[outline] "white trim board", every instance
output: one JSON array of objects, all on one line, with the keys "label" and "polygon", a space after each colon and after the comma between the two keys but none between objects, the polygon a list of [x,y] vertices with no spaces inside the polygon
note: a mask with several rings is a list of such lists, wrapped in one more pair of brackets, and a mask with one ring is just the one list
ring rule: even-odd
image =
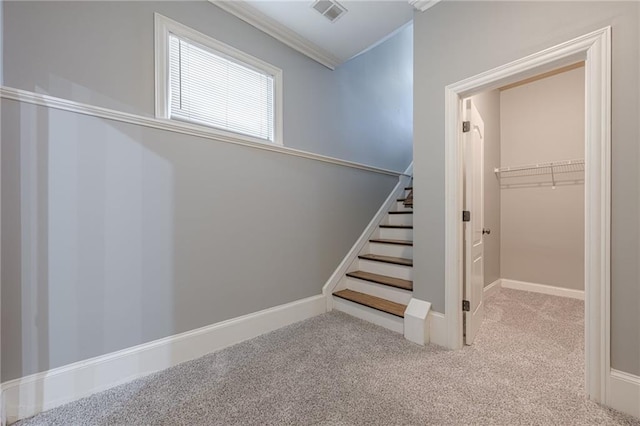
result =
[{"label": "white trim board", "polygon": [[572,298],[581,300],[585,300],[584,291],[564,288],[542,284],[506,279],[501,279],[501,287],[504,288],[533,292],[562,297]]},{"label": "white trim board", "polygon": [[462,305],[462,223],[459,218],[462,207],[462,152],[461,125],[462,99],[484,91],[491,90],[545,72],[585,60],[586,121],[585,126],[585,159],[587,170],[585,177],[585,332],[586,392],[590,399],[603,403],[608,401],[608,374],[610,367],[610,275],[611,178],[611,27],[606,27],[445,87],[445,303],[448,340],[447,347],[454,349],[461,348],[463,339]]},{"label": "white trim board", "polygon": [[233,15],[288,46],[332,70],[341,64],[342,60],[331,53],[311,42],[245,2],[241,0],[227,1],[208,0],[214,5]]},{"label": "white trim board", "polygon": [[262,141],[258,139],[251,141],[250,137],[240,138],[236,137],[232,134],[226,135],[212,133],[206,126],[180,122],[175,120],[160,119],[148,117],[82,103],[47,95],[39,94],[29,91],[3,86],[0,86],[0,98],[12,100],[80,114],[120,122],[182,134],[189,135],[219,142],[228,143],[304,158],[317,161],[394,176],[400,176],[404,173],[358,163],[317,154]]},{"label": "white trim board", "polygon": [[409,4],[413,6],[417,11],[423,12],[430,8],[434,6],[442,0],[409,0]]},{"label": "white trim board", "polygon": [[110,388],[199,357],[291,324],[326,312],[325,297],[318,295],[271,308],[126,349],[3,383],[1,403],[5,404],[8,423],[34,415],[38,413]]},{"label": "white trim board", "polygon": [[606,404],[619,411],[623,412],[632,416],[640,418],[640,376],[638,376],[612,369],[609,375],[609,392]]},{"label": "white trim board", "polygon": [[424,345],[430,341],[430,317],[431,303],[415,298],[411,298],[404,313],[404,338],[419,345]]}]

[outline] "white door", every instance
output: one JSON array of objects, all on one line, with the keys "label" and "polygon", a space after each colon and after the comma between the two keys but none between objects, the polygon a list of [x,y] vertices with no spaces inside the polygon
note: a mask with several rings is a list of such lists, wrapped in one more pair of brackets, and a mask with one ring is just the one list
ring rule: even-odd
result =
[{"label": "white door", "polygon": [[483,290],[484,285],[483,262],[483,171],[484,122],[472,101],[468,98],[464,103],[464,120],[469,122],[469,131],[463,132],[464,154],[464,210],[470,212],[470,221],[464,223],[464,300],[468,302],[469,311],[464,311],[464,326],[465,344],[471,345],[484,319]]}]

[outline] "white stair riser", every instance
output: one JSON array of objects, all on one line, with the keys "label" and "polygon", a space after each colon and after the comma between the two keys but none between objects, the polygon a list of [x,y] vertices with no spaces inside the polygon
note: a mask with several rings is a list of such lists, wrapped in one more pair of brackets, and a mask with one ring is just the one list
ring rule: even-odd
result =
[{"label": "white stair riser", "polygon": [[412,295],[411,291],[396,288],[376,283],[371,282],[349,277],[347,277],[346,284],[346,288],[356,291],[385,299],[390,301],[407,305],[411,299]]},{"label": "white stair riser", "polygon": [[413,211],[413,209],[409,207],[405,207],[403,202],[397,202],[395,207],[394,211]]},{"label": "white stair riser", "polygon": [[383,228],[379,228],[379,238],[384,239],[393,239],[402,240],[413,241],[413,229]]},{"label": "white stair riser", "polygon": [[388,214],[386,219],[387,223],[387,224],[394,225],[407,225],[412,226],[413,224],[413,215],[411,214]]},{"label": "white stair riser", "polygon": [[334,293],[341,290],[347,289],[348,279],[348,278],[345,274],[339,281],[333,291]]},{"label": "white stair riser", "polygon": [[409,246],[391,244],[371,243],[369,245],[369,253],[380,255],[396,257],[411,259],[413,259],[413,248]]},{"label": "white stair riser", "polygon": [[366,272],[369,272],[407,280],[413,280],[413,268],[409,266],[404,266],[382,262],[359,259],[359,269]]},{"label": "white stair riser", "polygon": [[333,308],[337,310],[380,326],[399,333],[404,333],[404,322],[403,318],[398,317],[346,300],[333,296]]}]

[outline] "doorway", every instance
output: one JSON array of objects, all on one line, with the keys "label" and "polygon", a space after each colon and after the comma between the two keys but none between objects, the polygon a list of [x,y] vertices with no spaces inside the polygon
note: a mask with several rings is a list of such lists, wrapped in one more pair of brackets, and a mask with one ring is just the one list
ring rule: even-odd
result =
[{"label": "doorway", "polygon": [[463,132],[462,119],[464,111],[463,99],[485,91],[494,89],[566,66],[585,61],[585,242],[585,350],[586,392],[590,399],[600,402],[606,402],[608,387],[610,332],[609,300],[610,296],[610,155],[611,29],[608,27],[569,41],[449,86],[446,90],[445,166],[446,170],[445,245],[445,297],[448,346],[454,350],[463,346],[463,270],[464,255],[462,210],[464,204],[463,193],[464,169]]},{"label": "doorway", "polygon": [[464,208],[470,219],[465,225],[464,300],[468,302],[469,310],[463,308],[465,344],[472,344],[476,333],[483,321],[483,301],[503,288],[513,289],[584,300],[584,137],[585,119],[584,63],[580,62],[532,78],[478,94],[464,101],[468,131],[463,131],[465,175],[464,190]]}]

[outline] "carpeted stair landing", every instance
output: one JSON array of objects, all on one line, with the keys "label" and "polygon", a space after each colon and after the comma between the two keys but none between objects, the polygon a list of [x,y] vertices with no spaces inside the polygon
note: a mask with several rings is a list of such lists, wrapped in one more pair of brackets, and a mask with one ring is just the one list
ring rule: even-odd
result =
[{"label": "carpeted stair landing", "polygon": [[407,341],[400,335],[338,312],[329,313],[237,345],[221,351],[22,421],[20,425],[416,425],[434,424],[443,425],[479,424],[526,425],[640,425],[639,421],[585,400],[583,386],[583,302],[575,300],[505,289],[486,302],[486,320],[474,345],[459,351],[448,351],[433,345],[422,348]]}]

